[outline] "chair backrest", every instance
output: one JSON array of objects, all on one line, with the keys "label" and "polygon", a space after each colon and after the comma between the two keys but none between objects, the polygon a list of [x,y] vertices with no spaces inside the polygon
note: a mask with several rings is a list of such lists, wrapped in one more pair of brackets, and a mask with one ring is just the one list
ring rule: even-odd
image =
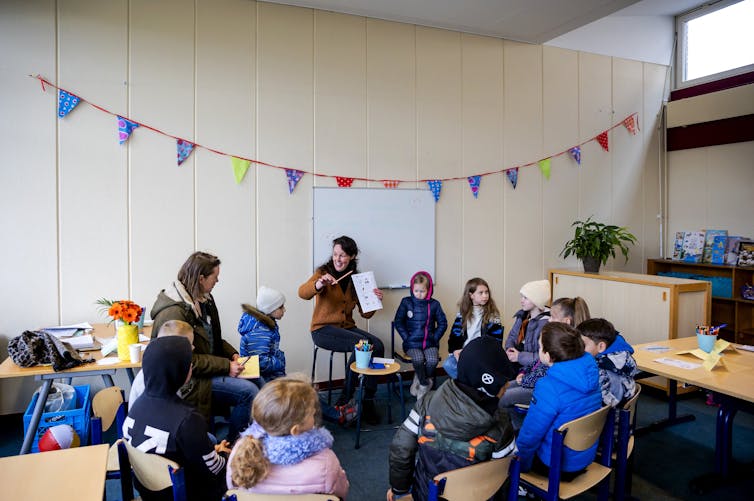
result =
[{"label": "chair backrest", "polygon": [[92,401],[92,411],[94,416],[100,418],[102,430],[108,430],[114,421],[118,413],[119,409],[123,406],[124,402],[123,394],[121,388],[115,386],[104,388],[97,392]]},{"label": "chair backrest", "polygon": [[338,497],[334,495],[322,494],[269,494],[251,493],[243,490],[235,489],[227,491],[223,499],[229,501],[283,501],[287,500],[304,501],[338,501]]},{"label": "chair backrest", "polygon": [[628,412],[629,414],[631,424],[633,425],[635,418],[635,411],[638,400],[642,389],[641,385],[637,383],[635,386],[635,392],[633,396],[622,406],[622,410]]},{"label": "chair backrest", "polygon": [[185,501],[186,497],[185,486],[183,471],[178,464],[157,454],[152,454],[140,451],[124,440],[119,440],[118,445],[121,469],[121,476],[122,482],[131,482],[130,471],[134,474],[140,483],[147,489],[151,491],[160,491],[172,487],[174,501]]},{"label": "chair backrest", "polygon": [[492,497],[502,486],[508,477],[509,469],[512,456],[483,462],[439,474],[434,477],[434,486],[430,485],[429,499],[437,499],[436,494],[449,501],[484,501]]},{"label": "chair backrest", "polygon": [[597,410],[580,418],[565,423],[558,428],[558,432],[567,432],[562,443],[569,448],[576,451],[582,451],[590,448],[598,441],[603,431],[607,417],[611,409],[608,405]]}]

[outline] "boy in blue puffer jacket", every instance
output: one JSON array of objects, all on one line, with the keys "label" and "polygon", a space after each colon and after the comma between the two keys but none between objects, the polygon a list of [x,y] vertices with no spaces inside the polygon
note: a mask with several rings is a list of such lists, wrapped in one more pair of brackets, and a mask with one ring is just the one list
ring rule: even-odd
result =
[{"label": "boy in blue puffer jacket", "polygon": [[[599,371],[593,356],[586,352],[582,338],[578,331],[564,323],[552,322],[543,327],[539,340],[539,357],[542,362],[550,366],[546,375],[536,383],[530,406],[517,439],[521,471],[533,471],[548,476],[552,442],[552,431],[567,422],[582,417],[599,409],[603,403],[599,383]],[[561,477],[569,482],[594,460],[598,443],[581,452],[566,448],[561,467]]]},{"label": "boy in blue puffer jacket", "polygon": [[257,294],[257,307],[255,308],[247,304],[242,305],[244,312],[239,322],[238,331],[241,337],[240,348],[240,355],[245,356],[259,355],[260,375],[266,382],[285,375],[286,360],[284,352],[279,348],[280,340],[279,327],[277,321],[285,314],[285,297],[281,292],[265,286],[261,286]]},{"label": "boy in blue puffer jacket", "polygon": [[394,325],[403,340],[403,349],[411,359],[415,373],[414,380],[409,391],[420,400],[432,387],[434,372],[437,366],[439,357],[439,342],[447,327],[447,320],[440,303],[432,297],[432,279],[428,272],[420,271],[411,276],[411,295],[402,299],[395,316]]}]

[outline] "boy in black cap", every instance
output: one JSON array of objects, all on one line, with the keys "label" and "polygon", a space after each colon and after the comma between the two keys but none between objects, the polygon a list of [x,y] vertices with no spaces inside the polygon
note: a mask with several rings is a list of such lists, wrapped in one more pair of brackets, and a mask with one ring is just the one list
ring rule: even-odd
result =
[{"label": "boy in black cap", "polygon": [[[429,393],[417,403],[394,437],[390,449],[389,459],[391,488],[387,492],[387,500],[396,499],[410,492],[414,500],[422,501],[427,498],[428,483],[436,474],[511,454],[515,448],[514,433],[507,413],[498,410],[498,400],[504,393],[508,381],[515,377],[515,371],[498,340],[488,336],[483,336],[470,342],[462,351],[458,363],[458,376],[456,380],[448,379],[435,391]],[[414,459],[418,450],[418,460]]]},{"label": "boy in black cap", "polygon": [[[225,490],[224,483],[226,458],[217,451],[227,449],[227,442],[214,446],[209,438],[204,418],[189,404],[183,401],[176,393],[191,377],[192,346],[187,338],[171,336],[158,338],[151,341],[143,354],[142,369],[144,373],[145,391],[132,406],[123,425],[123,437],[134,447],[143,452],[158,454],[176,462],[185,469],[186,490],[189,500],[219,500]],[[172,499],[172,492],[153,493],[136,485],[144,500]]]}]

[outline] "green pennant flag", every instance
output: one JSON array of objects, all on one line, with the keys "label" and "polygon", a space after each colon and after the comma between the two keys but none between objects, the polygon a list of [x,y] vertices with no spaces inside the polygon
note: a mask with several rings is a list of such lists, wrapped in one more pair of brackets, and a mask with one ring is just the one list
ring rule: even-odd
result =
[{"label": "green pennant flag", "polygon": [[539,166],[540,169],[545,178],[545,179],[549,180],[550,178],[551,166],[551,158],[546,158],[548,159],[541,160],[538,162]]},{"label": "green pennant flag", "polygon": [[250,161],[242,159],[235,157],[231,157],[231,160],[235,179],[237,184],[240,184],[244,178],[250,166]]}]

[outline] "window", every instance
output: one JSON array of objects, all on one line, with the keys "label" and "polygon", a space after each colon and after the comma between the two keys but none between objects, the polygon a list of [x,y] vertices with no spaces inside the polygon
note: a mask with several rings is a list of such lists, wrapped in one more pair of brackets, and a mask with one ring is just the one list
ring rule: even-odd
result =
[{"label": "window", "polygon": [[676,30],[678,37],[678,47],[676,65],[676,87],[686,87],[754,70],[754,36],[752,29],[754,22],[754,0],[722,0],[709,3],[676,18]]}]

